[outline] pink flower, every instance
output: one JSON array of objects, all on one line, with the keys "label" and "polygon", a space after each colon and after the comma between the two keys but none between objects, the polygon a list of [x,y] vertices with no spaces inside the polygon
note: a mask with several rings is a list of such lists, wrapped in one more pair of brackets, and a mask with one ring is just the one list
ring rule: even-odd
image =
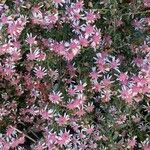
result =
[{"label": "pink flower", "polygon": [[75,57],[78,53],[79,53],[80,49],[79,41],[75,40],[71,40],[70,45],[69,43],[69,48],[73,53]]},{"label": "pink flower", "polygon": [[118,77],[118,80],[123,84],[127,84],[128,78],[129,78],[127,74],[127,72],[125,73],[120,73]]},{"label": "pink flower", "polygon": [[19,61],[17,60],[21,59],[21,50],[18,50],[14,48],[13,50],[12,48],[11,55],[12,61]]},{"label": "pink flower", "polygon": [[94,110],[94,106],[93,103],[87,103],[89,104],[85,105],[85,110],[90,113],[91,112]]},{"label": "pink flower", "polygon": [[134,97],[132,89],[126,88],[128,87],[123,86],[121,93],[121,97],[124,101],[125,100],[126,103],[131,104],[133,100],[133,96]]},{"label": "pink flower", "polygon": [[88,25],[83,25],[81,29],[85,32],[85,37],[87,38],[95,33],[95,29],[94,26],[87,24]]},{"label": "pink flower", "polygon": [[58,118],[56,118],[57,123],[61,126],[67,124],[69,120],[69,116],[65,113],[63,116],[61,115],[60,114]]},{"label": "pink flower", "polygon": [[92,134],[94,130],[94,126],[92,124],[91,126],[87,126],[89,127],[85,129],[86,133],[88,134]]},{"label": "pink flower", "polygon": [[90,76],[92,80],[97,80],[98,78],[99,76],[100,78],[99,72],[96,71],[96,67],[94,67],[93,66],[92,71],[89,76]]},{"label": "pink flower", "polygon": [[134,138],[128,140],[127,146],[129,149],[134,148],[137,142],[136,141],[136,137],[132,137]]},{"label": "pink flower", "polygon": [[56,14],[49,14],[44,17],[44,19],[47,25],[51,24],[55,24],[58,20],[58,13],[54,13]]},{"label": "pink flower", "polygon": [[49,94],[49,99],[51,102],[55,104],[60,104],[58,103],[62,101],[62,96],[61,98],[62,94],[63,93],[57,92],[58,93],[54,92],[51,94]]},{"label": "pink flower", "polygon": [[101,94],[102,103],[103,102],[109,102],[111,99],[111,95],[112,95],[110,90],[108,88],[107,90],[103,90]]},{"label": "pink flower", "polygon": [[91,34],[89,35],[94,34],[94,27],[90,25],[86,25],[85,28],[85,34]]},{"label": "pink flower", "polygon": [[81,36],[80,35],[79,41],[81,46],[86,47],[88,46],[89,42],[85,37]]},{"label": "pink flower", "polygon": [[68,88],[68,94],[72,96],[76,94],[76,89],[74,89],[70,88],[69,90]]},{"label": "pink flower", "polygon": [[32,15],[33,15],[31,19],[32,19],[32,23],[35,24],[43,24],[44,20],[43,22],[43,15],[40,9],[42,6],[36,6],[32,8]]},{"label": "pink flower", "polygon": [[37,41],[35,40],[36,36],[34,37],[33,38],[32,33],[28,34],[27,32],[27,37],[26,42],[31,45],[36,44],[37,44]]},{"label": "pink flower", "polygon": [[145,112],[146,110],[149,114],[150,112],[150,103],[148,101],[146,107],[145,104],[143,108],[145,109]]},{"label": "pink flower", "polygon": [[116,22],[116,26],[119,27],[123,25],[123,21],[121,20],[117,20]]},{"label": "pink flower", "polygon": [[45,146],[45,144],[40,142],[39,142],[37,146],[36,145],[36,150],[43,150]]},{"label": "pink flower", "polygon": [[139,67],[141,67],[143,63],[143,59],[141,58],[136,58],[132,61]]},{"label": "pink flower", "polygon": [[74,9],[81,10],[82,10],[82,8],[84,5],[83,0],[77,0],[77,1],[74,5]]},{"label": "pink flower", "polygon": [[95,81],[92,87],[92,89],[96,92],[100,92],[103,87],[104,86],[100,83],[96,81]]},{"label": "pink flower", "polygon": [[11,37],[16,39],[17,38],[18,38],[24,28],[24,27],[27,22],[27,18],[23,16],[19,16],[21,17],[16,20],[17,21],[11,22],[8,26],[7,31],[8,35],[9,33]]},{"label": "pink flower", "polygon": [[75,111],[74,114],[74,115],[78,115],[76,116],[81,117],[87,113],[85,111],[82,107],[81,109]]},{"label": "pink flower", "polygon": [[39,60],[37,61],[44,61],[46,58],[46,53],[42,52],[40,53],[39,54],[39,55],[37,59]]},{"label": "pink flower", "polygon": [[[126,115],[122,114],[124,115],[120,115],[117,119],[116,123],[119,125],[124,124],[125,123],[127,119]],[[132,143],[131,142],[131,144],[132,144]]]},{"label": "pink flower", "polygon": [[69,62],[73,59],[75,55],[74,54],[73,52],[67,52],[64,54],[64,58]]},{"label": "pink flower", "polygon": [[83,92],[87,84],[86,83],[82,83],[82,81],[80,81],[80,84],[76,86],[76,91],[79,92]]},{"label": "pink flower", "polygon": [[96,19],[96,14],[94,13],[95,12],[90,10],[89,12],[86,12],[86,15],[85,20],[90,23],[94,23],[94,22]]},{"label": "pink flower", "polygon": [[60,146],[65,145],[67,145],[71,140],[71,136],[73,136],[69,133],[70,132],[65,130],[64,132],[62,131],[60,131],[58,139],[58,143]]},{"label": "pink flower", "polygon": [[136,30],[144,29],[143,28],[143,20],[140,20],[134,19],[133,23],[132,23]]},{"label": "pink flower", "polygon": [[115,58],[115,56],[114,58],[112,55],[111,60],[108,60],[108,64],[109,62],[110,64],[111,69],[114,69],[118,71],[119,69],[120,64],[120,60]]},{"label": "pink flower", "polygon": [[150,150],[150,146],[145,146],[143,150]]},{"label": "pink flower", "polygon": [[150,0],[143,0],[145,8],[146,7],[150,7]]},{"label": "pink flower", "polygon": [[145,42],[144,45],[141,46],[141,51],[144,53],[146,53],[150,51],[150,46],[148,46]]},{"label": "pink flower", "polygon": [[9,127],[8,127],[6,131],[6,135],[9,136],[15,136],[16,132],[14,129],[15,128]]},{"label": "pink flower", "polygon": [[43,119],[49,120],[49,119],[53,118],[54,114],[54,111],[51,109],[48,110],[48,111],[44,109],[45,110],[40,110],[39,114],[41,115]]},{"label": "pink flower", "polygon": [[96,46],[99,46],[101,41],[101,36],[100,32],[96,32],[93,36],[91,40],[91,45],[94,49]]},{"label": "pink flower", "polygon": [[53,133],[49,132],[51,133],[48,133],[47,142],[51,144],[55,143],[56,145],[57,141],[57,136],[55,132]]},{"label": "pink flower", "polygon": [[67,108],[70,109],[80,108],[80,106],[84,104],[85,100],[86,100],[84,95],[82,94],[78,94],[78,97],[77,98],[72,100],[72,101],[67,104]]},{"label": "pink flower", "polygon": [[1,17],[1,22],[4,24],[10,24],[12,19],[12,17],[10,16],[5,16],[5,14],[2,14]]},{"label": "pink flower", "polygon": [[41,79],[48,74],[46,72],[48,71],[46,69],[41,67],[40,65],[38,68],[37,66],[34,70],[36,77]]},{"label": "pink flower", "polygon": [[114,82],[112,81],[111,80],[112,77],[111,76],[107,76],[103,78],[105,79],[102,80],[102,84],[104,88],[109,89],[110,88],[112,83]]},{"label": "pink flower", "polygon": [[57,43],[58,42],[54,42],[51,47],[52,47],[52,49],[54,52],[59,54],[60,55],[64,55],[65,53],[65,46],[63,42]]}]

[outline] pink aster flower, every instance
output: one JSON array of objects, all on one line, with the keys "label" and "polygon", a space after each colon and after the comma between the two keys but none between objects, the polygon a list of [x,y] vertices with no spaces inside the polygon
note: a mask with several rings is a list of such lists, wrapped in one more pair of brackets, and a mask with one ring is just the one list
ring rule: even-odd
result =
[{"label": "pink aster flower", "polygon": [[144,43],[140,48],[143,53],[146,53],[150,51],[150,46],[148,46],[144,41]]},{"label": "pink aster flower", "polygon": [[92,86],[92,90],[94,90],[96,92],[100,92],[102,90],[103,86],[103,85],[96,80],[96,82],[95,80]]},{"label": "pink aster flower", "polygon": [[97,143],[95,143],[91,142],[89,146],[90,148],[90,150],[92,150],[97,149],[97,145],[98,147]]},{"label": "pink aster flower", "polygon": [[101,36],[100,32],[96,32],[91,39],[91,46],[94,48],[96,48],[96,46],[99,46],[101,41]]},{"label": "pink aster flower", "polygon": [[134,63],[139,67],[141,67],[143,63],[143,59],[139,57],[138,57],[134,59],[133,62]]},{"label": "pink aster flower", "polygon": [[85,20],[89,23],[94,23],[94,21],[95,21],[97,17],[95,13],[93,13],[95,12],[91,10],[88,12],[86,12]]},{"label": "pink aster flower", "polygon": [[146,24],[148,24],[149,27],[150,25],[150,17],[145,17],[144,20]]},{"label": "pink aster flower", "polygon": [[17,50],[16,48],[13,48],[11,52],[11,58],[13,62],[14,60],[14,62],[19,60],[20,58],[21,60],[21,50]]},{"label": "pink aster flower", "polygon": [[41,79],[45,76],[47,75],[47,70],[46,69],[41,67],[42,66],[39,66],[34,69],[34,70],[36,77]]},{"label": "pink aster flower", "polygon": [[4,72],[7,76],[12,77],[15,72],[15,65],[13,64],[11,65],[6,65],[4,68]]},{"label": "pink aster flower", "polygon": [[80,106],[82,106],[85,102],[86,99],[84,95],[82,94],[78,94],[77,98],[73,99],[67,104],[67,108],[71,110],[76,108],[80,108]]},{"label": "pink aster flower", "polygon": [[73,136],[69,133],[70,132],[65,130],[64,132],[61,130],[58,137],[58,143],[60,146],[65,145],[67,145],[71,140],[71,136]]},{"label": "pink aster flower", "polygon": [[91,112],[94,110],[94,106],[93,103],[89,103],[89,101],[87,105],[85,105],[85,110],[90,113]]},{"label": "pink aster flower", "polygon": [[146,7],[150,7],[150,0],[143,0],[145,8]]},{"label": "pink aster flower", "polygon": [[97,80],[98,78],[99,77],[100,77],[99,71],[98,73],[95,66],[94,68],[93,66],[92,71],[89,76],[90,76],[92,80]]},{"label": "pink aster flower", "polygon": [[53,118],[54,114],[54,111],[51,109],[47,110],[44,109],[40,110],[39,114],[40,114],[42,118],[48,120],[52,118]]},{"label": "pink aster flower", "polygon": [[141,18],[140,20],[134,19],[133,23],[132,23],[134,27],[136,30],[140,30],[143,29],[143,20]]},{"label": "pink aster flower", "polygon": [[81,15],[79,11],[73,11],[71,18],[73,21],[78,21],[83,18],[83,17],[82,13]]},{"label": "pink aster flower", "polygon": [[132,104],[134,95],[133,96],[133,92],[132,89],[126,88],[128,87],[123,86],[121,93],[121,97],[124,101],[125,100],[126,103],[131,104]]},{"label": "pink aster flower", "polygon": [[64,54],[64,58],[69,62],[75,57],[74,53],[72,52],[67,52]]},{"label": "pink aster flower", "polygon": [[42,52],[40,52],[37,59],[39,61],[44,61],[46,58],[46,53]]},{"label": "pink aster flower", "polygon": [[26,41],[29,45],[30,43],[30,46],[34,44],[37,44],[37,41],[35,40],[36,36],[34,37],[33,38],[32,33],[28,34],[27,32],[27,36]]},{"label": "pink aster flower", "polygon": [[88,125],[88,127],[82,130],[86,130],[84,131],[88,134],[92,134],[94,130],[94,125],[90,125],[92,126]]},{"label": "pink aster flower", "polygon": [[122,114],[123,115],[120,115],[117,119],[116,123],[119,125],[124,124],[125,123],[127,119],[126,115]]},{"label": "pink aster flower", "polygon": [[76,94],[76,89],[74,89],[70,87],[67,91],[69,95],[73,96],[74,95]]},{"label": "pink aster flower", "polygon": [[81,117],[85,115],[86,113],[84,109],[82,108],[78,108],[80,109],[75,110],[74,115],[78,115],[76,116]]},{"label": "pink aster flower", "polygon": [[45,146],[45,143],[44,143],[40,141],[40,143],[39,141],[37,147],[36,145],[36,150],[43,150]]},{"label": "pink aster flower", "polygon": [[47,25],[51,24],[55,24],[58,20],[58,13],[54,13],[56,14],[49,14],[44,17],[44,19]]},{"label": "pink aster flower", "polygon": [[19,16],[21,17],[19,18],[15,21],[11,23],[8,25],[7,32],[11,37],[16,39],[17,38],[18,38],[24,28],[24,27],[27,22],[27,18],[23,16]]},{"label": "pink aster flower", "polygon": [[85,37],[87,38],[95,33],[95,26],[93,26],[89,24],[85,25],[82,25],[81,30],[85,32]]},{"label": "pink aster flower", "polygon": [[84,47],[87,47],[89,43],[88,39],[83,36],[80,36],[79,39],[80,45]]},{"label": "pink aster flower", "polygon": [[54,52],[59,54],[60,55],[64,55],[65,53],[65,48],[66,50],[64,43],[63,42],[57,43],[59,42],[53,42],[53,45],[52,43],[51,48]]},{"label": "pink aster flower", "polygon": [[122,26],[124,22],[122,20],[118,20],[117,19],[116,24],[117,27],[121,27]]},{"label": "pink aster flower", "polygon": [[104,88],[109,89],[110,89],[111,85],[114,81],[111,81],[112,76],[107,75],[106,77],[105,75],[103,81],[102,79],[102,84]]},{"label": "pink aster flower", "polygon": [[43,22],[43,15],[40,9],[42,6],[36,6],[32,8],[32,16],[31,20],[32,18],[32,23],[35,24],[42,24]]},{"label": "pink aster flower", "polygon": [[2,24],[10,24],[12,21],[12,17],[11,16],[7,16],[4,14],[1,15],[1,20]]},{"label": "pink aster flower", "polygon": [[55,119],[57,123],[61,126],[67,124],[69,120],[69,116],[65,113],[64,115],[57,115],[59,116]]},{"label": "pink aster flower", "polygon": [[80,81],[80,84],[75,87],[77,88],[75,88],[77,92],[83,92],[84,91],[87,84],[86,83],[82,83],[82,81]]},{"label": "pink aster flower", "polygon": [[103,102],[109,102],[111,99],[111,94],[112,96],[111,90],[107,89],[108,90],[103,90],[101,94],[102,103]]},{"label": "pink aster flower", "polygon": [[46,133],[46,137],[47,143],[52,144],[56,144],[57,142],[57,136],[56,132],[55,132],[49,131],[51,132]]},{"label": "pink aster flower", "polygon": [[127,73],[128,72],[124,73],[121,72],[118,77],[118,79],[121,83],[126,85],[129,77],[128,77]]},{"label": "pink aster flower", "polygon": [[142,149],[145,150],[150,150],[150,146],[146,146]]},{"label": "pink aster flower", "polygon": [[57,92],[57,93],[53,91],[53,93],[51,94],[49,94],[49,99],[52,103],[57,104],[59,104],[60,101],[61,103],[62,99],[62,93],[61,92]]},{"label": "pink aster flower", "polygon": [[113,56],[111,56],[111,60],[108,59],[107,61],[110,65],[111,70],[112,69],[116,69],[115,70],[119,71],[120,61],[121,60],[117,59]]},{"label": "pink aster flower", "polygon": [[149,113],[150,113],[150,103],[148,101],[146,106],[145,104],[143,107],[145,110],[146,111]]},{"label": "pink aster flower", "polygon": [[78,54],[80,50],[80,45],[78,40],[72,40],[72,38],[69,44],[69,48],[73,53],[75,57],[77,53]]},{"label": "pink aster flower", "polygon": [[127,148],[131,149],[135,147],[137,142],[136,141],[136,137],[132,137],[134,138],[128,140],[127,147]]},{"label": "pink aster flower", "polygon": [[12,44],[13,47],[17,49],[20,49],[21,47],[21,45],[19,41],[14,41]]},{"label": "pink aster flower", "polygon": [[82,9],[84,5],[83,0],[77,0],[76,3],[73,4],[73,8],[76,10],[82,10]]}]

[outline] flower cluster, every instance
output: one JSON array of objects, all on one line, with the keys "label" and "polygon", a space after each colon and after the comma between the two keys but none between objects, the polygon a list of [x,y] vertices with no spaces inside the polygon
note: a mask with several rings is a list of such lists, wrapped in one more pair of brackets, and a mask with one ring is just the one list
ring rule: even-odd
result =
[{"label": "flower cluster", "polygon": [[150,89],[150,38],[148,35],[150,22],[149,13],[149,0],[144,0],[138,3],[131,1],[102,1],[100,2],[84,0],[53,0],[49,1],[29,0],[16,0],[10,1],[0,2],[0,96],[1,100],[0,105],[0,150],[24,150],[28,149],[37,150],[106,150],[137,149],[150,150]]}]

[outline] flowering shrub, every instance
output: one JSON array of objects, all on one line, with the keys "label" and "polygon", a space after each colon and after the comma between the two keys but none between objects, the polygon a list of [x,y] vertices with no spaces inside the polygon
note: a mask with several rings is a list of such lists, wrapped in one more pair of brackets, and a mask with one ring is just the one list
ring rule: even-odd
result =
[{"label": "flowering shrub", "polygon": [[2,0],[0,4],[0,99],[0,150],[59,150],[118,150],[135,149],[150,150],[150,45],[149,29],[150,21],[149,12],[150,0],[137,1],[131,0],[103,0],[99,1],[77,0],[46,0],[42,1],[36,0]]}]

